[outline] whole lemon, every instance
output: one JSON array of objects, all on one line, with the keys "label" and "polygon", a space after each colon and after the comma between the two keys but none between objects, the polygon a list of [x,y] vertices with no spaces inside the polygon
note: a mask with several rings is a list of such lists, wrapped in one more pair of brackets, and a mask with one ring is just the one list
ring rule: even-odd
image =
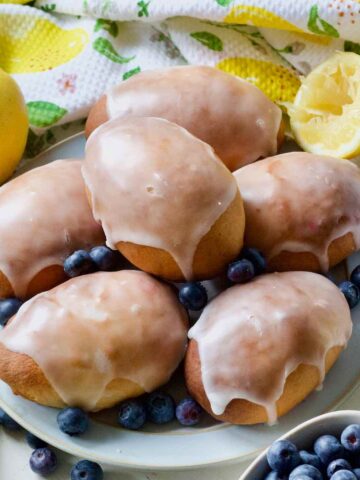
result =
[{"label": "whole lemon", "polygon": [[27,138],[29,124],[26,107],[23,96],[16,82],[6,73],[0,69],[0,184],[5,182],[13,173],[21,159],[23,154]]}]

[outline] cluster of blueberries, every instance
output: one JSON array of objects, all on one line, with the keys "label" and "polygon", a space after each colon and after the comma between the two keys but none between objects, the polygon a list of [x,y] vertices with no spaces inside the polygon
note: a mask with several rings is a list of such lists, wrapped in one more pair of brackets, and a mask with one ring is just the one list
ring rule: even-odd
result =
[{"label": "cluster of blueberries", "polygon": [[[242,251],[239,259],[229,264],[227,271],[227,278],[230,283],[246,283],[252,280],[257,275],[259,275],[265,272],[267,267],[265,258],[261,252],[254,248],[249,248],[245,247]],[[189,282],[181,287],[179,290],[179,301],[189,310],[199,311],[203,309],[206,305],[208,301],[207,291],[201,283],[195,282]]]},{"label": "cluster of blueberries", "polygon": [[304,450],[300,450],[291,442],[287,440],[280,440],[274,443],[269,449],[267,453],[267,459],[271,472],[266,475],[265,480],[324,480],[328,479],[335,480],[360,480],[360,425],[354,424],[346,427],[341,434],[339,438],[335,436],[326,434],[319,437],[315,440],[312,452]]},{"label": "cluster of blueberries", "polygon": [[356,307],[360,301],[360,265],[358,265],[352,272],[350,276],[350,281],[344,281],[339,284],[340,289],[344,295],[351,309]]},{"label": "cluster of blueberries", "polygon": [[[32,471],[39,475],[46,476],[52,473],[57,469],[58,463],[56,453],[43,441],[29,432],[26,432],[26,441],[33,451],[30,457],[29,463]],[[97,463],[86,460],[81,460],[71,469],[70,478],[72,480],[103,480],[104,476],[101,466]],[[14,431],[19,431],[23,428],[1,409],[0,408],[0,425],[9,430]]]},{"label": "cluster of blueberries", "polygon": [[[190,397],[183,399],[177,405],[171,395],[163,392],[154,392],[143,399],[136,399],[125,401],[119,406],[118,421],[122,427],[133,430],[141,429],[147,421],[157,424],[164,424],[172,421],[176,418],[180,424],[187,426],[193,426],[199,423],[203,412],[202,408]],[[43,476],[47,476],[56,470],[58,464],[56,454],[46,443],[29,432],[25,435],[28,443],[33,450],[29,461],[31,469],[36,473]],[[66,407],[57,414],[57,422],[60,430],[70,436],[78,436],[84,434],[89,428],[89,415],[81,409],[74,407]],[[71,480],[103,480],[103,470],[99,464],[86,460],[82,460],[73,467],[70,476]],[[0,408],[0,425],[10,430],[21,430],[21,426]]]},{"label": "cluster of blueberries", "polygon": [[[64,270],[67,276],[71,278],[97,271],[115,271],[120,269],[125,266],[125,261],[119,252],[111,249],[104,245],[93,247],[90,251],[82,250],[77,250],[64,260]],[[255,248],[249,248],[245,247],[242,251],[239,259],[229,264],[227,271],[227,278],[230,283],[246,283],[252,280],[255,276],[265,273],[267,267],[265,258],[261,252]],[[189,310],[198,311],[202,310],[208,303],[208,297],[206,289],[200,282],[189,282],[182,285],[179,289],[178,294],[180,302]],[[344,295],[350,307],[353,308],[359,304],[360,300],[360,264],[352,272],[349,281],[344,281],[339,284],[339,288]],[[7,322],[19,309],[22,303],[18,298],[9,298],[0,301],[0,325],[5,326]]]},{"label": "cluster of blueberries", "polygon": [[[147,421],[157,424],[164,424],[170,422],[176,418],[182,425],[189,426],[196,425],[200,421],[203,410],[194,400],[189,397],[180,401],[177,405],[171,395],[158,391],[150,394],[144,399],[138,399],[126,400],[120,404],[118,414],[118,422],[122,427],[132,430],[137,430],[144,426]],[[77,436],[85,433],[89,427],[89,419],[87,413],[80,408],[68,407],[59,412],[57,419],[58,425],[61,431],[71,436]]]}]

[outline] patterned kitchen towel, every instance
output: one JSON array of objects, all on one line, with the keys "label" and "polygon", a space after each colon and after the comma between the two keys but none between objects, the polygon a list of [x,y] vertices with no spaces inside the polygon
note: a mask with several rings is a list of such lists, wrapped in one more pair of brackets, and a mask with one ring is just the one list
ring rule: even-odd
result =
[{"label": "patterned kitchen towel", "polygon": [[[189,63],[210,65],[244,78],[259,87],[273,100],[280,103],[292,100],[300,84],[300,75],[307,73],[336,50],[352,51],[360,54],[360,0],[264,0],[38,0],[30,6],[9,4],[0,0],[0,67],[14,76],[24,93],[27,102],[32,130],[38,134],[48,130],[39,137],[31,133],[28,148],[33,155],[60,137],[68,134],[67,126],[53,129],[54,125],[66,124],[85,117],[91,106],[108,87],[144,70]],[[15,0],[11,3],[24,3],[24,0]],[[83,128],[78,122],[76,128]]]}]

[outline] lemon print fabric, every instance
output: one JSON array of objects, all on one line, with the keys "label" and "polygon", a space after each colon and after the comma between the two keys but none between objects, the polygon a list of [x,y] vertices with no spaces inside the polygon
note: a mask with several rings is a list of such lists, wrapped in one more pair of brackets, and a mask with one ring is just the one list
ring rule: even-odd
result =
[{"label": "lemon print fabric", "polygon": [[13,74],[44,72],[66,63],[78,56],[84,49],[89,41],[89,35],[83,28],[63,29],[48,19],[35,16],[16,14],[2,14],[0,17],[0,67],[8,73]]},{"label": "lemon print fabric", "polygon": [[272,100],[278,102],[287,102],[293,100],[297,92],[300,85],[300,81],[298,76],[285,66],[266,61],[243,57],[236,57],[223,59],[216,66],[221,70],[236,75],[253,84],[264,92]]},{"label": "lemon print fabric", "polygon": [[303,149],[312,153],[335,156],[342,158],[352,158],[360,154],[360,55],[352,52],[338,52],[311,72],[304,80],[296,96],[294,103],[288,110],[290,117],[292,129],[298,142]]},{"label": "lemon print fabric", "polygon": [[259,27],[271,28],[290,31],[303,32],[303,30],[280,16],[264,8],[251,5],[236,5],[231,10],[224,18],[224,23],[253,25]]},{"label": "lemon print fabric", "polygon": [[0,0],[0,4],[6,4],[4,3],[11,4],[25,4],[30,2],[32,0]]}]

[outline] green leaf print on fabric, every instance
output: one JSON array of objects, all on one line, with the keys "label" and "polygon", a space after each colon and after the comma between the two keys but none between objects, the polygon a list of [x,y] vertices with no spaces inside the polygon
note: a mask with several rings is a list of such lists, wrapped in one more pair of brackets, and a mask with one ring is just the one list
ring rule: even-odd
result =
[{"label": "green leaf print on fabric", "polygon": [[353,42],[349,41],[345,41],[344,44],[344,51],[348,52],[352,52],[360,55],[360,44],[358,43]]},{"label": "green leaf print on fabric", "polygon": [[325,20],[321,19],[318,13],[318,5],[313,5],[310,10],[309,15],[307,27],[313,33],[320,35],[325,35],[337,38],[339,37],[339,33],[336,28],[331,25],[327,22]]},{"label": "green leaf print on fabric", "polygon": [[95,24],[94,28],[94,32],[96,32],[102,29],[108,31],[108,32],[111,36],[116,37],[118,34],[118,27],[117,22],[115,22],[110,20],[102,19],[98,19]]},{"label": "green leaf print on fabric", "polygon": [[215,35],[211,33],[206,31],[201,31],[203,32],[195,32],[190,34],[190,36],[211,50],[216,51],[223,51],[223,43],[221,39]]},{"label": "green leaf print on fabric", "polygon": [[135,58],[135,56],[127,58],[122,56],[117,53],[110,41],[102,37],[100,37],[95,40],[93,44],[93,48],[99,53],[115,63],[124,64],[129,62]]},{"label": "green leaf print on fabric", "polygon": [[139,8],[138,13],[138,17],[149,17],[149,13],[148,9],[149,5],[151,2],[151,0],[147,1],[142,0],[138,2],[137,5]]},{"label": "green leaf print on fabric", "polygon": [[103,0],[103,2],[101,10],[102,14],[105,15],[110,8],[111,6],[111,0]]},{"label": "green leaf print on fabric", "polygon": [[229,5],[233,0],[216,0],[216,1],[220,6],[224,6],[225,7]]},{"label": "green leaf print on fabric", "polygon": [[128,71],[123,74],[122,79],[125,80],[126,80],[131,77],[141,72],[141,70],[140,66],[137,67]]},{"label": "green leaf print on fabric", "polygon": [[46,4],[40,7],[40,9],[46,12],[50,13],[55,11],[56,9],[56,4],[52,3],[53,4]]},{"label": "green leaf print on fabric", "polygon": [[44,101],[33,101],[27,103],[28,114],[29,116],[29,121],[32,126],[39,127],[47,127],[54,124],[60,120],[67,112],[67,110],[53,103]]}]

